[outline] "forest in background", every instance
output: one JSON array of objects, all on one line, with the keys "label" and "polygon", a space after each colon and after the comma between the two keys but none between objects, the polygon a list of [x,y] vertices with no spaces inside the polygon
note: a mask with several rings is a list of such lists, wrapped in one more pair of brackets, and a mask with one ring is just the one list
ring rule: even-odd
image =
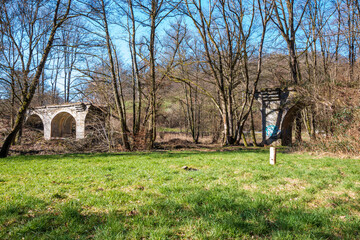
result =
[{"label": "forest in background", "polygon": [[117,149],[119,144],[122,150],[154,149],[164,132],[187,132],[194,143],[198,143],[203,135],[209,137],[209,142],[225,145],[258,144],[254,133],[261,130],[259,105],[254,97],[256,91],[265,88],[295,89],[298,99],[305,107],[297,113],[294,126],[294,144],[306,149],[357,154],[360,150],[360,86],[358,61],[360,29],[360,6],[358,0],[220,0],[216,1],[136,0],[19,0],[9,1],[0,2],[0,129],[2,147],[0,156],[7,156],[12,145],[21,144],[26,110],[31,107],[72,102],[88,102],[100,106],[108,106],[113,118],[111,127],[104,127],[92,142],[105,144],[107,149]]}]

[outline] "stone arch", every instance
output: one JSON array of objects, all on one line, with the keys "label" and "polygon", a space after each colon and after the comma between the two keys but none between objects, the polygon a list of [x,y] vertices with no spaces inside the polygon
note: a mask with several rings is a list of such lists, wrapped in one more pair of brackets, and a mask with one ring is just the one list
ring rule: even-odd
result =
[{"label": "stone arch", "polygon": [[37,113],[30,114],[32,115],[27,116],[24,122],[23,128],[22,131],[22,135],[25,136],[24,141],[27,143],[33,143],[37,141],[43,137],[45,132],[45,123],[42,115]]},{"label": "stone arch", "polygon": [[76,130],[76,118],[70,113],[66,111],[60,111],[53,116],[51,120],[51,136],[52,138],[61,137],[75,136]]},{"label": "stone arch", "polygon": [[282,122],[281,127],[281,141],[283,146],[288,146],[292,144],[292,134],[293,124],[295,119],[297,115],[305,106],[306,105],[302,102],[297,102],[295,105],[288,110]]},{"label": "stone arch", "polygon": [[[24,124],[26,127],[27,125],[30,126],[35,127],[37,128],[42,128],[43,131],[44,129],[44,125],[45,125],[43,117],[41,114],[34,113],[28,116],[27,117]],[[41,127],[40,127],[40,123],[41,123]]]}]

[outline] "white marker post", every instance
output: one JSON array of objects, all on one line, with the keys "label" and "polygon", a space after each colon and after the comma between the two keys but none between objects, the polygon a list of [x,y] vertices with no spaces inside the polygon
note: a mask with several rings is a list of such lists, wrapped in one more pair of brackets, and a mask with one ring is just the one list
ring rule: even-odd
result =
[{"label": "white marker post", "polygon": [[270,163],[271,165],[275,165],[276,163],[276,148],[274,147],[270,147]]}]

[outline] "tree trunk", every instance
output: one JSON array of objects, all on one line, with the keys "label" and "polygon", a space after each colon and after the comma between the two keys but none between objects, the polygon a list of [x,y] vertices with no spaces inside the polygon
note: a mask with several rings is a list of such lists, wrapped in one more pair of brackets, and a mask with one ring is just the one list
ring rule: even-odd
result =
[{"label": "tree trunk", "polygon": [[[133,9],[133,5],[132,0],[128,0],[128,4],[130,12],[131,29],[130,27],[129,30],[129,46],[131,55],[132,65],[132,73],[133,95],[133,100],[132,98],[133,104],[133,133],[135,137],[139,132],[140,130],[140,124],[142,101],[141,90],[141,86],[137,59],[136,40],[136,24],[135,17]],[[137,94],[137,98],[136,100],[136,96]]]},{"label": "tree trunk", "polygon": [[251,134],[253,142],[253,144],[254,146],[258,146],[256,139],[255,129],[253,115],[252,109],[250,110],[251,120]]},{"label": "tree trunk", "polygon": [[245,135],[242,131],[242,139],[244,143],[244,146],[247,147],[248,147],[248,143],[246,139]]},{"label": "tree trunk", "polygon": [[26,111],[30,103],[30,101],[24,101],[24,102],[18,112],[16,120],[11,132],[10,133],[6,138],[2,146],[0,153],[0,158],[4,158],[7,157],[10,149],[10,147],[15,140],[16,137],[22,126],[26,113]]},{"label": "tree trunk", "polygon": [[42,55],[42,57],[38,66],[35,74],[26,94],[25,93],[23,102],[18,111],[16,119],[15,124],[10,133],[6,138],[0,151],[0,158],[4,158],[8,156],[11,144],[14,140],[17,134],[21,128],[26,116],[26,112],[32,100],[37,87],[46,62],[48,56],[50,52],[55,36],[57,30],[66,20],[70,10],[71,1],[69,0],[65,14],[62,16],[62,20],[58,21],[57,16],[61,0],[58,0],[57,3],[54,15],[54,24],[52,27],[50,35],[46,46]]},{"label": "tree trunk", "polygon": [[311,115],[312,131],[312,139],[315,140],[316,140],[317,136],[316,138],[316,123],[314,114],[314,110]]},{"label": "tree trunk", "polygon": [[301,112],[300,110],[297,114],[296,118],[295,119],[295,141],[299,143],[302,141],[302,117]]},{"label": "tree trunk", "polygon": [[117,80],[117,76],[115,70],[115,64],[113,56],[112,47],[110,39],[110,34],[109,34],[105,5],[103,0],[102,3],[101,1],[102,5],[104,27],[106,40],[106,47],[107,47],[111,73],[112,78],[112,82],[113,92],[115,100],[116,106],[118,112],[122,134],[122,143],[125,149],[127,150],[131,150],[131,146],[129,140],[128,131],[126,123],[125,113],[123,107],[123,103],[122,105],[121,99],[118,88]]},{"label": "tree trunk", "polygon": [[156,88],[155,55],[155,41],[156,21],[155,23],[157,9],[156,2],[157,1],[152,1],[151,18],[150,45],[149,43],[150,63],[150,82],[151,80],[150,87],[150,114],[148,134],[147,145],[147,149],[149,150],[153,148],[156,137],[157,132],[156,131],[156,114],[157,116],[156,107]]}]

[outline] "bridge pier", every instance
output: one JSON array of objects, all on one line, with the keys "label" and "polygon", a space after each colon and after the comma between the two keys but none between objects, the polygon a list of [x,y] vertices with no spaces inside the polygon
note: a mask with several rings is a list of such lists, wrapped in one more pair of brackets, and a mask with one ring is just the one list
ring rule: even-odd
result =
[{"label": "bridge pier", "polygon": [[77,139],[81,139],[85,138],[85,122],[87,114],[87,112],[85,113],[79,113],[76,120],[76,137]]},{"label": "bridge pier", "polygon": [[271,89],[267,88],[255,93],[255,98],[261,103],[262,125],[262,144],[269,145],[275,141],[281,138],[282,140],[282,145],[288,146],[292,144],[292,128],[294,119],[296,114],[304,107],[303,103],[294,101],[294,94],[290,94],[291,91],[287,89],[282,90],[281,88]]},{"label": "bridge pier", "polygon": [[51,138],[51,119],[47,119],[47,118],[43,120],[44,132],[44,139],[46,140],[50,140]]}]

